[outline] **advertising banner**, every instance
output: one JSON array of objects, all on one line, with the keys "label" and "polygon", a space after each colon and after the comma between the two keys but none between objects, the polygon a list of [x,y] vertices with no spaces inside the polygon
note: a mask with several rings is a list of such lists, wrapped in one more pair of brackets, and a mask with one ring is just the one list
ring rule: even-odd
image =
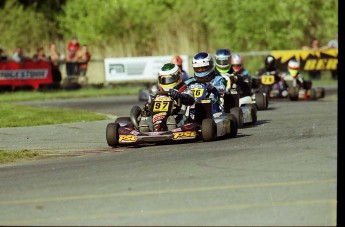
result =
[{"label": "advertising banner", "polygon": [[312,71],[316,70],[327,71],[336,70],[338,62],[338,49],[334,49],[320,50],[316,51],[307,49],[309,50],[296,50],[274,51],[270,52],[277,60],[277,67],[282,71],[287,71],[287,64],[290,59],[295,59],[301,62],[301,71]]},{"label": "advertising banner", "polygon": [[[153,82],[157,81],[157,75],[160,69],[165,63],[169,63],[174,56],[151,56],[149,57],[138,57],[116,58],[108,58],[104,59],[105,69],[105,80],[108,82],[114,82],[145,81]],[[180,55],[183,61],[183,68],[188,70],[188,55]]]},{"label": "advertising banner", "polygon": [[52,83],[52,78],[51,63],[44,61],[33,61],[29,60],[24,62],[20,63],[13,61],[0,62],[0,86],[9,86],[13,87],[22,86],[30,86],[36,89],[42,84],[48,84]]}]

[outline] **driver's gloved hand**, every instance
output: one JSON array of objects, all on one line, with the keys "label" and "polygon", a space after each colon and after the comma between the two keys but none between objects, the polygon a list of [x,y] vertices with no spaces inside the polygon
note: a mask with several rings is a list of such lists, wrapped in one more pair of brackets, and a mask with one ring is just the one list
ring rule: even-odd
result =
[{"label": "driver's gloved hand", "polygon": [[171,97],[175,100],[179,98],[181,98],[181,94],[175,89],[170,89],[169,92]]},{"label": "driver's gloved hand", "polygon": [[212,92],[214,88],[214,85],[211,83],[207,83],[206,85],[206,89],[208,92]]}]

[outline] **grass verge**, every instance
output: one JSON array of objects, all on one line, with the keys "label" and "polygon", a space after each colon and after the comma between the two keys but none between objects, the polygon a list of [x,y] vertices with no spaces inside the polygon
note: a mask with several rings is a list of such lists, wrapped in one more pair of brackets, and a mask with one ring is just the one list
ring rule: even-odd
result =
[{"label": "grass verge", "polygon": [[32,90],[28,91],[2,92],[0,94],[0,103],[5,102],[27,101],[36,100],[62,99],[76,98],[91,97],[112,96],[117,95],[138,95],[139,90],[145,88],[145,86],[116,85],[118,86],[95,88],[83,88],[76,90],[65,90],[61,89],[42,91],[38,91]]},{"label": "grass verge", "polygon": [[0,164],[12,163],[21,161],[26,160],[30,160],[35,158],[39,156],[40,154],[39,152],[35,151],[26,150],[16,151],[8,151],[0,150]]},{"label": "grass verge", "polygon": [[60,108],[45,108],[28,106],[16,104],[4,103],[0,105],[0,128],[7,127],[21,127],[34,126],[54,124],[67,123],[75,122],[92,121],[108,119],[110,118],[106,115],[82,110],[75,110]]}]

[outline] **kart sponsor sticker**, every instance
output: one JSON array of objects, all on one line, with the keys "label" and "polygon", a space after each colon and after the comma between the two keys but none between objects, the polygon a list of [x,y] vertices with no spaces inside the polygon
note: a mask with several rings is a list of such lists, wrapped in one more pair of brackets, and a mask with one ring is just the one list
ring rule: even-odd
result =
[{"label": "kart sponsor sticker", "polygon": [[184,132],[179,132],[173,133],[173,139],[175,140],[184,139],[188,139],[195,138],[196,136],[196,132],[194,131],[186,131]]},{"label": "kart sponsor sticker", "polygon": [[197,98],[202,97],[204,90],[203,88],[193,88],[191,89],[195,98]]},{"label": "kart sponsor sticker", "polygon": [[170,97],[164,96],[157,96],[156,101],[169,101],[172,99]]},{"label": "kart sponsor sticker", "polygon": [[274,76],[272,75],[263,75],[261,78],[261,83],[265,85],[269,85],[274,84]]},{"label": "kart sponsor sticker", "polygon": [[120,135],[119,138],[119,142],[135,142],[137,139],[137,137],[133,135]]},{"label": "kart sponsor sticker", "polygon": [[164,111],[166,112],[168,111],[170,102],[168,101],[156,101],[154,102],[153,111],[156,112]]}]

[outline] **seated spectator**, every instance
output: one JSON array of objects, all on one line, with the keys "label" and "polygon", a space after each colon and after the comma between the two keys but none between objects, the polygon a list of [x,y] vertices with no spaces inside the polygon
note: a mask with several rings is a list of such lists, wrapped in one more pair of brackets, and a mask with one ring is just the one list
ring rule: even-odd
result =
[{"label": "seated spectator", "polygon": [[1,62],[6,61],[8,60],[8,56],[5,54],[3,49],[1,47],[0,50],[0,61],[3,61]]},{"label": "seated spectator", "polygon": [[39,48],[38,48],[36,53],[33,56],[32,60],[35,61],[48,61],[48,59],[45,54],[44,49],[45,48],[41,47]]},{"label": "seated spectator", "polygon": [[86,76],[87,68],[88,68],[88,64],[91,58],[91,54],[88,49],[88,46],[86,45],[82,45],[82,47],[80,51],[78,51],[77,56],[77,60],[79,64],[78,71],[78,75],[85,76]]}]

